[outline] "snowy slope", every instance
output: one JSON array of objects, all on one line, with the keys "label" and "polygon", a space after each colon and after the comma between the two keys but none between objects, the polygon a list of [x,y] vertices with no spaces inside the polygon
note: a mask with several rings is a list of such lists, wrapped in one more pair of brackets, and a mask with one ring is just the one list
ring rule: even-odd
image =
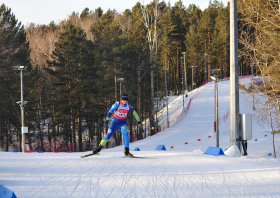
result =
[{"label": "snowy slope", "polygon": [[[214,115],[214,83],[209,83],[200,90],[195,100],[192,101],[190,109],[184,120],[167,130],[149,138],[130,144],[131,152],[137,156],[149,156],[156,157],[156,159],[129,159],[123,158],[123,146],[102,150],[101,155],[81,159],[80,156],[86,153],[32,153],[28,154],[0,152],[0,184],[14,191],[17,197],[280,197],[280,159],[267,155],[272,152],[272,136],[267,125],[261,125],[253,118],[253,140],[248,141],[248,156],[233,157],[229,156],[215,156],[202,154],[208,147],[216,145],[213,127]],[[229,81],[219,82],[219,117],[224,116],[229,108]],[[220,147],[224,150],[229,148],[230,144],[229,137],[229,118],[220,127]],[[253,113],[250,95],[240,93],[240,113]],[[170,102],[170,118],[182,110],[182,96]],[[279,156],[280,146],[280,137],[276,134],[276,149]],[[168,151],[156,151],[155,148],[162,143]],[[194,90],[185,101],[185,105],[195,92]],[[243,79],[242,83],[249,85],[249,79]],[[133,151],[137,146],[142,151]],[[171,145],[175,148],[170,149]]]}]

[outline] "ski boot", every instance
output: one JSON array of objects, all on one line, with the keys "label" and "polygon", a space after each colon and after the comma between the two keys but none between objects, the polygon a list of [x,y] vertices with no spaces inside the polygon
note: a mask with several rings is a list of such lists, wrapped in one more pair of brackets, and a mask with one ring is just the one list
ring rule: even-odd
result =
[{"label": "ski boot", "polygon": [[93,154],[96,154],[100,152],[102,148],[102,146],[98,145],[97,150],[96,148],[93,152]]},{"label": "ski boot", "polygon": [[129,151],[129,147],[125,147],[125,149],[124,153],[125,157],[130,157],[130,158],[134,157],[133,154],[132,155]]}]

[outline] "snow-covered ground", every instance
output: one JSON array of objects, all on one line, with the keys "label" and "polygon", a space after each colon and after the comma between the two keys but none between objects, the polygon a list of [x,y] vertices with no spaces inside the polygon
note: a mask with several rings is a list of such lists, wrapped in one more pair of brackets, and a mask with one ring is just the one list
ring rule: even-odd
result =
[{"label": "snow-covered ground", "polygon": [[[252,111],[251,96],[240,92],[240,113],[248,113],[253,114],[253,140],[248,141],[248,156],[238,156],[233,147],[229,149],[230,143],[229,117],[220,127],[220,146],[223,150],[227,149],[228,155],[216,156],[202,154],[210,146],[216,146],[216,136],[213,129],[214,111],[214,83],[209,83],[200,90],[196,99],[192,101],[190,109],[186,117],[178,124],[166,131],[131,144],[131,152],[136,156],[156,157],[156,159],[131,159],[123,158],[123,146],[102,150],[101,155],[84,158],[79,157],[87,153],[22,153],[0,152],[0,183],[14,192],[17,197],[121,197],[229,197],[280,197],[280,159],[267,154],[272,153],[272,136],[268,125],[258,124]],[[219,116],[226,114],[229,107],[229,81],[219,82]],[[170,116],[177,111],[171,111],[182,106],[182,96],[170,103]],[[276,134],[276,145],[277,155],[280,155],[280,137]],[[163,151],[155,150],[158,145],[164,145],[167,150]],[[242,79],[242,83],[248,85],[251,79]],[[140,151],[132,151],[139,146]]]}]

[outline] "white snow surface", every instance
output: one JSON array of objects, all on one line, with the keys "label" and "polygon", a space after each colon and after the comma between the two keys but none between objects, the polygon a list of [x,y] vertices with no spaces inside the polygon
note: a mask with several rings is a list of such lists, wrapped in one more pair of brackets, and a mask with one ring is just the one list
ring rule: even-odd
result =
[{"label": "white snow surface", "polygon": [[[209,146],[216,147],[216,135],[213,129],[214,113],[214,83],[209,83],[201,89],[196,98],[192,102],[187,116],[179,123],[169,129],[140,141],[130,144],[131,153],[137,156],[156,157],[156,159],[149,159],[123,158],[123,145],[110,149],[103,149],[100,155],[83,158],[79,157],[90,152],[78,153],[22,153],[0,152],[0,183],[14,192],[17,197],[119,197],[156,197],[160,198],[169,197],[280,197],[280,162],[279,158],[280,142],[279,135],[275,135],[275,142],[278,159],[273,157],[272,134],[268,124],[259,124],[256,120],[255,113],[252,109],[252,96],[240,93],[240,113],[246,113],[253,114],[253,140],[248,140],[248,156],[237,155],[235,147],[230,147],[230,117],[220,127],[220,146],[226,155],[216,156],[203,154]],[[219,117],[223,116],[230,107],[230,81],[219,82]],[[182,109],[182,96],[180,96],[170,104],[170,117]],[[155,150],[158,145],[166,146],[166,151],[159,151]],[[250,84],[250,79],[241,79],[241,83],[246,85]],[[185,100],[185,107],[190,97],[195,90]],[[132,151],[139,146],[140,151]]]},{"label": "white snow surface", "polygon": [[241,155],[241,154],[237,146],[235,145],[232,146],[227,150],[224,152],[225,155],[233,157],[240,157]]}]

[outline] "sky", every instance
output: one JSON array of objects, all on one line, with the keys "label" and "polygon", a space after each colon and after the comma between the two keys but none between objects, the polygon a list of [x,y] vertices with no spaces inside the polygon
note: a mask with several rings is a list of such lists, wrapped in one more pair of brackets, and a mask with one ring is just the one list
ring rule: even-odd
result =
[{"label": "sky", "polygon": [[[112,0],[1,0],[0,2],[1,6],[3,3],[10,8],[11,8],[17,19],[22,22],[23,25],[26,25],[30,23],[41,24],[48,24],[52,21],[58,23],[63,20],[67,18],[73,11],[81,13],[87,6],[91,10],[95,10],[96,8],[101,7],[105,13],[109,9],[116,9],[120,14],[126,9],[130,9],[140,0],[118,0],[120,1]],[[187,7],[191,4],[195,4],[201,9],[203,10],[208,7],[210,0],[182,0],[183,4]],[[179,0],[170,0],[171,6],[173,6]],[[226,6],[229,0],[218,0]],[[147,4],[151,2],[151,0],[144,0],[144,4]],[[139,1],[143,4],[143,0]],[[168,3],[168,0],[164,1]]]},{"label": "sky", "polygon": [[[184,99],[186,104],[191,104],[186,116],[175,116],[182,111],[182,96],[169,96],[169,98],[176,97],[173,101],[169,103],[168,109],[171,125],[169,129],[139,141],[130,143],[130,151],[134,156],[154,158],[156,159],[123,158],[123,145],[108,149],[102,149],[99,155],[82,158],[80,156],[91,153],[87,148],[87,152],[76,152],[70,153],[60,152],[57,146],[58,153],[45,152],[41,153],[1,152],[0,146],[0,184],[13,191],[17,197],[64,198],[74,198],[79,197],[88,198],[97,197],[103,198],[108,197],[121,198],[125,197],[134,198],[141,197],[150,198],[154,197],[167,198],[174,197],[178,198],[219,197],[280,197],[280,161],[279,157],[280,149],[280,136],[275,134],[275,145],[277,158],[273,158],[272,135],[268,124],[261,124],[256,121],[260,103],[265,105],[266,97],[261,95],[255,95],[255,99],[260,102],[256,104],[256,111],[252,111],[252,96],[240,90],[239,94],[240,100],[240,113],[253,114],[252,132],[253,139],[248,141],[248,156],[241,156],[237,146],[230,147],[230,117],[219,124],[219,146],[226,154],[217,156],[202,154],[211,146],[215,151],[216,137],[213,124],[214,118],[214,83],[212,82],[190,92],[188,97]],[[219,117],[223,118],[230,106],[230,80],[218,82],[219,106]],[[248,78],[240,79],[240,83],[248,88],[252,79]],[[164,145],[166,150],[156,151],[157,145]],[[10,152],[17,147],[10,146]],[[138,147],[141,151],[133,151]]]}]

